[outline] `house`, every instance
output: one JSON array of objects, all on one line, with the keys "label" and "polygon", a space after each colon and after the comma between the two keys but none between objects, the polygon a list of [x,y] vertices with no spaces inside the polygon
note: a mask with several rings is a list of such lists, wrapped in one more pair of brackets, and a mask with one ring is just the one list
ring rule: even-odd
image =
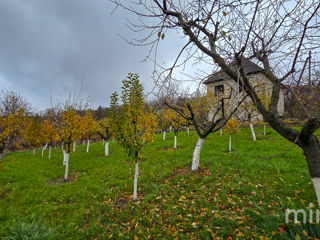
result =
[{"label": "house", "polygon": [[[208,77],[209,78],[203,82],[207,87],[207,92],[215,95],[216,96],[230,96],[230,92],[232,92],[231,97],[229,101],[229,106],[235,106],[238,100],[238,96],[240,100],[244,96],[244,92],[239,86],[239,97],[237,91],[237,84],[222,70],[215,73]],[[250,82],[265,105],[265,107],[269,105],[271,99],[272,87],[272,82],[266,77],[264,73],[264,69],[259,66],[251,61],[243,57],[242,62],[242,66],[245,73],[249,77]],[[262,121],[263,119],[261,115],[257,112],[251,100],[247,99],[244,102],[238,110],[238,116],[241,120],[246,121]],[[284,112],[284,95],[281,90],[279,99],[278,108],[279,115],[282,116]],[[237,72],[237,65],[235,61],[229,64],[229,67]]]}]

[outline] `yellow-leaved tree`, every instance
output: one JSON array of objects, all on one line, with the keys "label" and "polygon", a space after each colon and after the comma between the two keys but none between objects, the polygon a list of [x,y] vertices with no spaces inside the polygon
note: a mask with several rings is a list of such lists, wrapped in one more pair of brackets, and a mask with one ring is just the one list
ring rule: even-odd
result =
[{"label": "yellow-leaved tree", "polygon": [[0,117],[0,162],[2,158],[6,150],[8,145],[10,144],[13,139],[19,136],[25,125],[24,109],[20,108],[13,112],[6,114],[1,114]]},{"label": "yellow-leaved tree", "polygon": [[97,131],[96,131],[99,136],[105,141],[105,156],[108,156],[109,154],[109,141],[112,135],[111,121],[110,118],[105,118],[107,117],[103,118],[96,122],[98,123]]},{"label": "yellow-leaved tree", "polygon": [[29,118],[25,121],[27,121],[27,125],[25,129],[24,130],[24,137],[27,141],[32,148],[33,146],[33,153],[35,156],[36,152],[36,149],[43,145],[44,141],[43,134],[42,136],[41,129],[41,124],[42,124],[41,120],[39,116],[34,116],[36,117]]},{"label": "yellow-leaved tree", "polygon": [[42,123],[41,129],[41,133],[43,137],[45,142],[48,144],[49,148],[49,160],[51,157],[51,153],[53,144],[57,142],[59,140],[59,136],[57,130],[52,122],[53,121],[49,118],[51,117],[49,115]]},{"label": "yellow-leaved tree", "polygon": [[82,125],[84,132],[83,130],[83,134],[87,137],[87,147],[86,151],[88,154],[90,146],[90,141],[93,136],[97,133],[98,128],[98,124],[94,119],[92,113],[93,112],[89,109],[86,113],[84,117],[82,118],[83,126]]},{"label": "yellow-leaved tree", "polygon": [[72,149],[72,146],[75,140],[79,139],[81,135],[81,119],[80,117],[74,109],[67,109],[62,111],[61,111],[57,117],[55,119],[56,124],[58,127],[57,126],[58,133],[62,142],[63,146],[63,163],[65,166],[65,175],[64,177],[66,181],[68,177],[69,159],[69,155]]},{"label": "yellow-leaved tree", "polygon": [[141,158],[139,153],[145,144],[153,140],[155,129],[156,131],[156,120],[152,113],[146,111],[145,108],[143,93],[143,88],[139,81],[139,76],[136,74],[128,73],[127,79],[123,80],[122,93],[121,100],[122,98],[122,106],[118,106],[118,97],[117,93],[112,94],[111,99],[111,124],[115,138],[126,151],[129,157],[134,160],[135,164],[133,200],[137,200],[137,183],[139,171],[138,163]]},{"label": "yellow-leaved tree", "polygon": [[169,123],[172,128],[174,132],[174,147],[176,150],[177,146],[177,136],[180,129],[183,125],[185,123],[185,119],[176,111],[172,109],[168,108],[166,110],[165,108],[164,115],[165,121],[169,122]]}]

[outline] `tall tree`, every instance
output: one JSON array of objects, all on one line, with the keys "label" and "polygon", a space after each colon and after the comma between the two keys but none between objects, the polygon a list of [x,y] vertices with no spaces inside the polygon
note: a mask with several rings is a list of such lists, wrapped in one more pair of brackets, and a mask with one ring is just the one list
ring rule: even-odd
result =
[{"label": "tall tree", "polygon": [[112,113],[111,115],[112,127],[114,130],[114,135],[117,140],[127,152],[128,156],[134,160],[135,166],[133,200],[137,200],[137,184],[139,172],[139,162],[141,158],[140,153],[141,149],[145,146],[145,144],[153,140],[154,133],[156,129],[156,124],[155,117],[149,112],[145,111],[145,107],[143,95],[143,88],[140,83],[138,74],[128,73],[127,79],[123,80],[122,93],[121,97],[122,103],[121,107],[118,106],[118,98],[115,92],[111,97],[111,109]]},{"label": "tall tree", "polygon": [[[176,2],[171,0],[136,1],[110,0],[116,4],[140,16],[144,16],[146,20],[132,25],[141,31],[146,30],[149,37],[145,38],[144,45],[153,45],[156,52],[160,41],[165,38],[165,33],[170,30],[180,31],[186,40],[185,44],[177,54],[177,59],[171,67],[165,67],[170,77],[174,67],[178,66],[180,57],[186,56],[182,61],[194,60],[195,64],[200,63],[212,63],[222,69],[234,82],[242,87],[254,103],[266,122],[283,137],[299,146],[303,151],[307,162],[310,175],[314,185],[318,200],[320,206],[320,147],[319,140],[314,134],[320,126],[320,113],[319,109],[310,115],[309,119],[300,130],[292,128],[285,123],[279,114],[277,108],[282,84],[286,82],[289,76],[297,75],[302,68],[301,64],[308,57],[310,49],[315,56],[319,56],[320,46],[320,33],[319,16],[320,2],[316,0],[302,1],[296,0],[275,2],[256,0],[234,1],[230,0],[214,1],[201,0],[197,1],[185,0]],[[243,67],[243,55],[264,67],[264,76],[270,81],[272,90],[271,99],[268,109],[263,103],[249,79]],[[235,59],[238,68],[231,68],[228,64],[230,59]],[[318,61],[314,60],[314,64]]]}]

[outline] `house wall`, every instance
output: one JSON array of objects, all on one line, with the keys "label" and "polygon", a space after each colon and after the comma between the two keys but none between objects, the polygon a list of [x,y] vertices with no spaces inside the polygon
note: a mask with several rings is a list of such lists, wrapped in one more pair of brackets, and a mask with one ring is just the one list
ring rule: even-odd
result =
[{"label": "house wall", "polygon": [[[264,74],[260,73],[248,75],[250,81],[266,107],[269,105],[271,99],[272,89],[272,83]],[[223,96],[226,97],[230,95],[230,91],[232,94],[230,100],[226,100],[226,114],[230,113],[234,108],[237,104],[237,87],[234,81],[230,79],[208,84],[207,89],[208,93],[215,94],[215,87],[220,85],[224,85],[224,92]],[[250,117],[253,122],[263,121],[262,115],[258,113],[251,100],[252,99],[247,98],[242,104],[237,111],[237,115],[240,119],[244,121],[248,121]],[[277,105],[279,115],[282,116],[284,112],[284,95],[281,90],[279,98],[278,107]],[[245,94],[243,90],[239,95],[239,101],[243,98]],[[210,114],[209,112],[209,119],[213,117],[214,108]],[[221,93],[218,97],[222,98]]]}]

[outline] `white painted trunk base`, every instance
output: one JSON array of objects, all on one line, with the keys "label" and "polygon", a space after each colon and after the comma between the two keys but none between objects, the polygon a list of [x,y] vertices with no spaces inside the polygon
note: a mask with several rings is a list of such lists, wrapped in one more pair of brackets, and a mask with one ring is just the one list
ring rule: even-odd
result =
[{"label": "white painted trunk base", "polygon": [[191,170],[193,171],[198,170],[200,163],[200,156],[201,150],[203,146],[203,144],[205,140],[205,139],[202,138],[198,138],[198,140],[195,148],[193,154],[192,165]]},{"label": "white painted trunk base", "polygon": [[102,144],[104,145],[104,140],[103,138]]},{"label": "white painted trunk base", "polygon": [[63,165],[67,164],[66,163],[66,152],[67,151],[63,150]]},{"label": "white painted trunk base", "polygon": [[82,144],[85,145],[85,141],[84,139]]},{"label": "white painted trunk base", "polygon": [[229,137],[229,152],[233,151],[232,150],[232,143],[231,134]]},{"label": "white painted trunk base", "polygon": [[64,142],[62,142],[61,148],[63,151],[64,147]]},{"label": "white painted trunk base", "polygon": [[134,181],[133,197],[133,200],[137,200],[137,192],[138,178],[139,172],[138,161],[135,165],[135,168]]},{"label": "white painted trunk base", "polygon": [[316,178],[318,177],[314,178],[311,179],[313,183],[315,190],[318,202],[319,208],[320,206],[320,178]]},{"label": "white painted trunk base", "polygon": [[170,126],[169,128],[170,134],[172,131],[172,126]]},{"label": "white painted trunk base", "polygon": [[264,122],[264,136],[266,136],[266,124]]},{"label": "white painted trunk base", "polygon": [[187,133],[189,136],[190,132],[189,127],[187,127]]},{"label": "white painted trunk base", "polygon": [[73,152],[77,151],[76,150],[76,141],[74,141],[73,144]]},{"label": "white painted trunk base", "polygon": [[69,153],[65,153],[65,160],[66,158],[65,167],[65,174],[64,178],[66,181],[68,177],[68,173],[69,159]]},{"label": "white painted trunk base", "polygon": [[52,147],[50,145],[49,150],[49,159],[51,159],[51,153]]},{"label": "white painted trunk base", "polygon": [[36,153],[36,149],[34,147],[33,151],[33,155],[37,154]]},{"label": "white painted trunk base", "polygon": [[109,156],[109,141],[106,141],[105,146],[105,156]]},{"label": "white painted trunk base", "polygon": [[253,125],[254,124],[250,123],[250,128],[252,135],[253,141],[256,141],[257,140],[256,137]]},{"label": "white painted trunk base", "polygon": [[220,128],[220,136],[222,136],[223,130],[224,129]]},{"label": "white painted trunk base", "polygon": [[87,147],[86,151],[88,154],[90,145],[90,140],[88,140],[87,143]]},{"label": "white painted trunk base", "polygon": [[177,135],[175,135],[174,138],[174,147],[176,150],[177,146]]},{"label": "white painted trunk base", "polygon": [[42,147],[42,151],[41,155],[43,158],[44,152],[46,149],[48,144],[47,143]]},{"label": "white painted trunk base", "polygon": [[166,131],[163,131],[163,140],[167,139],[166,138]]}]

